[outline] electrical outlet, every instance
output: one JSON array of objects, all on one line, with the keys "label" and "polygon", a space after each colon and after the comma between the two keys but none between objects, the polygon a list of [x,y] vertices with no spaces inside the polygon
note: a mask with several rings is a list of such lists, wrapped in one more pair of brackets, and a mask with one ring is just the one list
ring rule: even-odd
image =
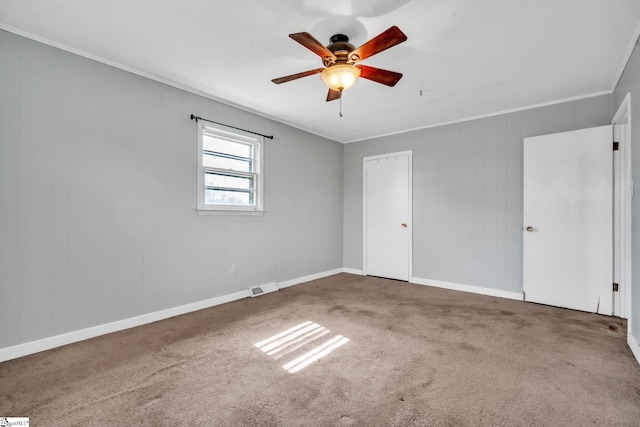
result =
[{"label": "electrical outlet", "polygon": [[231,265],[230,263],[230,268],[229,270],[231,274],[236,274],[237,270],[236,265],[237,264],[233,263]]}]

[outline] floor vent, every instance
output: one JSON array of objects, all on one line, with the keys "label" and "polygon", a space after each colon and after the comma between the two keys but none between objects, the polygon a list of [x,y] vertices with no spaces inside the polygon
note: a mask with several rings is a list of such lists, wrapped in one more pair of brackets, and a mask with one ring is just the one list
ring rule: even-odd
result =
[{"label": "floor vent", "polygon": [[254,297],[279,290],[278,286],[277,286],[276,282],[271,282],[269,283],[252,287],[249,288],[251,298],[252,297]]}]

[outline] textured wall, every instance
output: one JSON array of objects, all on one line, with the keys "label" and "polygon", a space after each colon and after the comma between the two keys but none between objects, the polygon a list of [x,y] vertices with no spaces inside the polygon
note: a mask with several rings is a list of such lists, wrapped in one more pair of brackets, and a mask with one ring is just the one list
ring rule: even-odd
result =
[{"label": "textured wall", "polygon": [[[634,182],[638,182],[637,178],[640,171],[640,49],[637,44],[614,92],[614,114],[619,107],[627,93],[631,93],[631,118],[632,140],[631,154],[632,158],[632,173]],[[633,283],[631,303],[632,301],[631,318],[635,324],[631,329],[636,342],[640,342],[640,199],[637,195],[637,186],[632,202],[632,279]]]},{"label": "textured wall", "polygon": [[613,114],[611,95],[607,95],[535,109],[349,144],[345,146],[344,173],[344,267],[362,269],[362,157],[413,149],[413,277],[518,292],[522,292],[522,180],[523,138],[527,137],[609,124]]},{"label": "textured wall", "polygon": [[[0,348],[244,290],[253,285],[289,280],[342,267],[342,164],[343,145],[0,30],[0,262]],[[197,216],[196,211],[196,126],[189,118],[190,113],[275,136],[274,140],[265,140],[265,216]],[[229,263],[237,263],[237,274],[229,275]]]}]

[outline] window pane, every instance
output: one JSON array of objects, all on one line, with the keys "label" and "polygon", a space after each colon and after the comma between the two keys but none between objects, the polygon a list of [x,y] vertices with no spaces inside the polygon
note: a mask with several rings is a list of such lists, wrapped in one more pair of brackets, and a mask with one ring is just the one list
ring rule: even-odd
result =
[{"label": "window pane", "polygon": [[221,190],[205,190],[205,203],[208,204],[233,205],[239,205],[248,206],[253,205],[252,195],[248,192],[244,192]]},{"label": "window pane", "polygon": [[210,186],[227,188],[246,189],[253,189],[253,185],[254,177],[246,177],[232,176],[209,173],[205,173],[205,186]]},{"label": "window pane", "polygon": [[213,155],[203,154],[203,167],[210,167],[220,169],[225,169],[238,171],[251,172],[252,170],[252,162],[221,157],[215,156]]},{"label": "window pane", "polygon": [[203,137],[203,149],[206,150],[213,151],[239,157],[250,158],[252,157],[252,145],[229,141],[204,134]]}]

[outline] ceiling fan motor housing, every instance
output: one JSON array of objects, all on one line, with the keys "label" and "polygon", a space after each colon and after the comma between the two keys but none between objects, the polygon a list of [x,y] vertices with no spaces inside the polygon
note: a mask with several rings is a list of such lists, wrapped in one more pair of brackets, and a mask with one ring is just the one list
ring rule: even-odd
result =
[{"label": "ceiling fan motor housing", "polygon": [[322,61],[327,68],[335,64],[346,63],[352,64],[359,58],[350,58],[348,54],[355,50],[355,46],[349,43],[349,37],[343,34],[335,34],[330,39],[330,44],[326,46],[328,50],[332,52],[336,58],[334,62],[332,58],[326,58]]}]

